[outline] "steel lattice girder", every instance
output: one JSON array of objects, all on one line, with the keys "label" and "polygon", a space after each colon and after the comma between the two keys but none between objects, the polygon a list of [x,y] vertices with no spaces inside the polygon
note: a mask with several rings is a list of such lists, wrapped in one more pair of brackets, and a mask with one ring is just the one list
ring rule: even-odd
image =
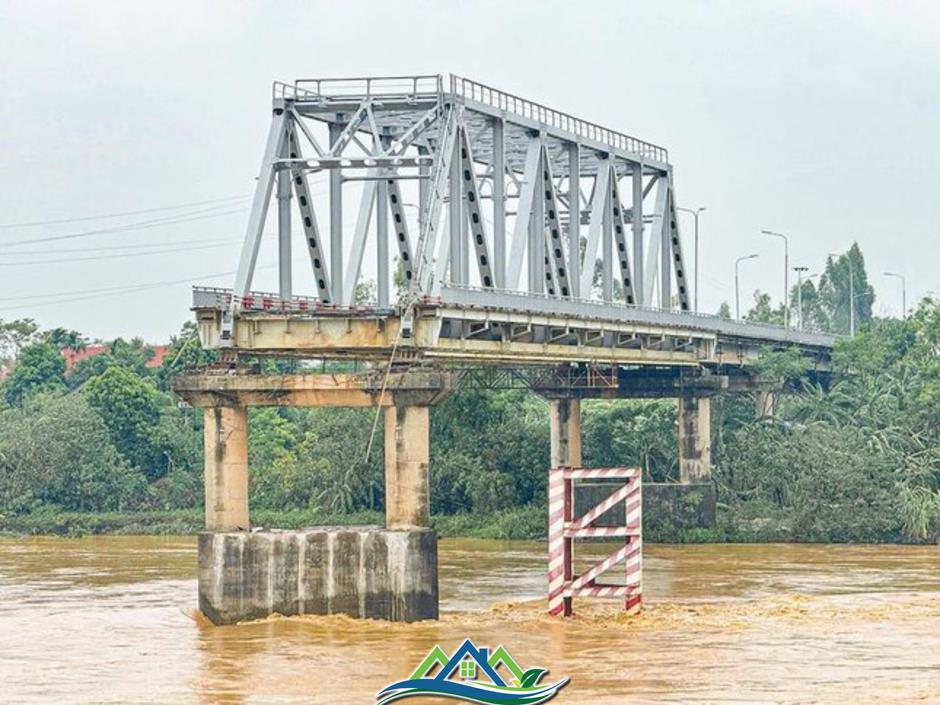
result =
[{"label": "steel lattice girder", "polygon": [[[436,296],[442,284],[473,285],[475,277],[481,286],[568,298],[591,298],[596,261],[603,262],[603,299],[612,302],[614,270],[618,271],[625,304],[650,304],[657,270],[661,309],[672,306],[671,273],[674,268],[680,309],[688,310],[681,242],[676,222],[672,171],[663,148],[455,75],[446,85],[441,75],[297,80],[293,85],[275,84],[273,122],[259,176],[234,289],[233,306],[236,313],[250,289],[274,178],[282,169],[290,172],[319,300],[324,303],[353,304],[365,251],[374,238],[378,254],[379,301],[388,302],[388,208],[404,276],[412,296]],[[329,173],[329,245],[324,247],[306,176],[318,172]],[[280,190],[281,296],[290,299],[289,246],[289,199]],[[347,243],[343,233],[343,182],[364,182],[352,239]],[[400,184],[409,179],[421,180],[417,238],[412,245]],[[657,182],[661,192],[649,217],[654,226],[644,231],[644,200]],[[442,234],[441,208],[450,203],[449,234]],[[581,255],[582,214],[587,214],[587,245]],[[471,241],[477,264],[473,275],[467,269]],[[632,228],[632,263],[628,257],[627,224]],[[314,133],[325,125],[329,128],[326,143]],[[651,242],[645,262],[643,258],[645,237]],[[629,207],[622,203],[621,193],[632,196]],[[513,219],[511,239],[507,233],[507,216]],[[306,141],[312,153],[305,155],[300,142]],[[523,269],[529,273],[525,287],[520,280]],[[629,179],[629,187],[621,188],[619,180]],[[492,230],[486,225],[492,207]]]}]

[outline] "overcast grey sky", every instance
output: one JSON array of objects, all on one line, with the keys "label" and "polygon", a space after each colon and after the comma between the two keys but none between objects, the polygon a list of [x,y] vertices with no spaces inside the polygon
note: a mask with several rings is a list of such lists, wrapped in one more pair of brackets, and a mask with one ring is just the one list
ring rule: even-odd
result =
[{"label": "overcast grey sky", "polygon": [[[791,262],[820,271],[827,252],[842,252],[856,239],[865,255],[877,294],[876,312],[899,313],[899,283],[881,276],[886,269],[907,275],[909,303],[940,285],[940,2],[812,2],[556,2],[456,2],[110,2],[1,1],[0,7],[0,224],[62,219],[228,198],[233,200],[112,220],[81,221],[52,226],[0,229],[1,244],[189,213],[201,221],[0,249],[0,318],[34,317],[45,327],[63,325],[101,338],[140,335],[155,343],[168,337],[190,315],[188,282],[97,298],[100,289],[180,280],[233,270],[246,217],[241,211],[252,188],[268,124],[271,80],[303,77],[454,72],[669,147],[680,205],[708,207],[702,218],[702,311],[733,301],[733,259],[755,251],[761,258],[742,265],[742,293],[759,287],[779,298],[782,288],[782,243],[758,234],[765,227],[791,235]],[[138,258],[104,248],[165,242],[182,251]],[[205,282],[230,287],[230,275]],[[68,303],[46,296],[73,292]],[[683,222],[685,240],[691,242],[691,222]]]}]

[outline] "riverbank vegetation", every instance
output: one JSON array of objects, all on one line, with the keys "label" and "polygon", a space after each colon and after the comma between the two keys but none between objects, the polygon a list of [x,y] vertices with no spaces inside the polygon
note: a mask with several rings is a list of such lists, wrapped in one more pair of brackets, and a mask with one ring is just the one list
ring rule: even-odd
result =
[{"label": "riverbank vegetation", "polygon": [[[713,400],[712,418],[714,479],[720,499],[717,528],[684,532],[656,522],[648,528],[651,540],[936,541],[940,529],[940,305],[927,299],[907,320],[875,319],[861,254],[855,247],[840,259],[830,260],[818,284],[803,282],[804,320],[821,327],[844,332],[849,321],[844,271],[854,265],[857,335],[839,341],[833,360],[835,375],[827,389],[800,378],[799,362],[784,353],[768,355],[760,371],[768,379],[797,391],[778,396],[773,415],[757,419],[752,395],[724,395]],[[192,325],[185,325],[158,367],[147,365],[153,351],[139,340],[109,342],[108,353],[82,359],[68,369],[61,350],[81,348],[85,339],[71,330],[40,331],[31,320],[0,323],[0,351],[10,371],[0,386],[0,531],[23,533],[190,533],[201,526],[202,480],[202,420],[200,411],[179,404],[169,387],[175,373],[212,362],[214,356],[200,348]],[[547,403],[526,391],[464,389],[433,410],[431,492],[435,528],[443,535],[513,538],[542,537],[545,529],[545,472],[550,460]],[[250,479],[253,522],[287,528],[313,524],[376,523],[383,507],[382,423],[374,431],[375,410],[268,408],[250,411]],[[586,401],[583,407],[584,461],[587,466],[641,465],[649,481],[677,481],[676,404],[671,400]],[[757,294],[749,318],[782,323],[783,306],[773,309],[768,296]],[[301,363],[266,361],[267,369],[289,371]]]}]

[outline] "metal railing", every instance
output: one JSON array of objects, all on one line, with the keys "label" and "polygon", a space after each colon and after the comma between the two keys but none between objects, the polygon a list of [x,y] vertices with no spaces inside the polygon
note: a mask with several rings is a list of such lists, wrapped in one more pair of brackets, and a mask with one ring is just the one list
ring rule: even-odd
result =
[{"label": "metal railing", "polygon": [[327,103],[371,100],[376,99],[416,102],[420,99],[440,101],[443,90],[443,79],[440,74],[429,75],[322,78],[298,79],[292,84],[273,82],[273,98],[289,98],[299,100],[312,100]]},{"label": "metal railing", "polygon": [[668,153],[665,148],[575,117],[540,104],[505,92],[487,85],[451,74],[450,91],[455,95],[522,116],[548,126],[554,127],[577,135],[664,163],[668,162]]},{"label": "metal railing", "polygon": [[314,297],[294,296],[288,299],[282,298],[276,293],[252,292],[243,297],[234,297],[233,290],[215,287],[193,286],[193,308],[198,309],[230,310],[234,298],[237,302],[239,310],[247,312],[292,313],[302,314],[309,313],[327,314],[331,313],[344,314],[371,314],[390,315],[395,309],[370,304],[346,306],[323,302]]}]

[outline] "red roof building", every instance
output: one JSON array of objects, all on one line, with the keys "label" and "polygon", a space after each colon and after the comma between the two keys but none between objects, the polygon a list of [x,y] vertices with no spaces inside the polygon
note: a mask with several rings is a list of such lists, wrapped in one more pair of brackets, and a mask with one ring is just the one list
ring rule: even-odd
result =
[{"label": "red roof building", "polygon": [[[77,363],[83,360],[102,354],[111,354],[111,349],[109,345],[103,344],[91,344],[80,350],[69,348],[62,349],[62,354],[66,362],[66,372],[70,372]],[[146,363],[146,368],[156,368],[161,366],[165,358],[169,354],[170,349],[169,345],[153,345],[148,347],[152,349],[154,354]]]}]

